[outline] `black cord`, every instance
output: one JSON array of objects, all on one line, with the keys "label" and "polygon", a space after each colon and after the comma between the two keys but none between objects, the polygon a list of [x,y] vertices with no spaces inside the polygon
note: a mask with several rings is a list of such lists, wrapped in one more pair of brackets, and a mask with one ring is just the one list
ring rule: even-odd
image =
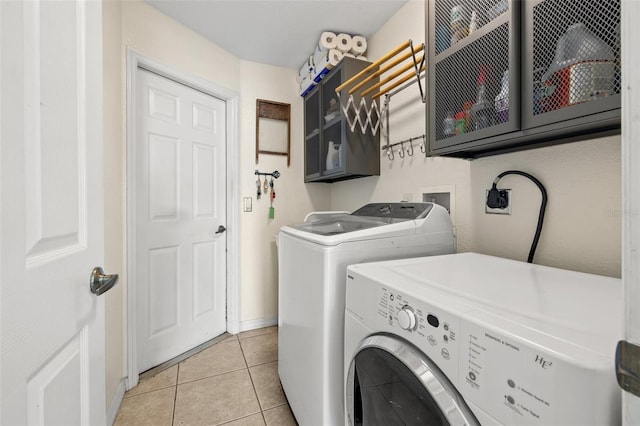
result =
[{"label": "black cord", "polygon": [[496,178],[493,183],[492,189],[497,189],[497,182],[503,177],[510,174],[520,175],[528,178],[537,185],[541,192],[542,198],[536,231],[532,243],[527,262],[532,263],[540,236],[543,224],[544,217],[547,201],[547,194],[546,190],[540,181],[536,178],[528,173],[517,170],[510,170],[501,173]]}]

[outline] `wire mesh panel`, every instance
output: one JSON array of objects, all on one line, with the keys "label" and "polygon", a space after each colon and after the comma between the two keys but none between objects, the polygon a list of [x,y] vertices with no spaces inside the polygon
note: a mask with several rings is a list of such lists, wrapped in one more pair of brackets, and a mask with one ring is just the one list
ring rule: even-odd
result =
[{"label": "wire mesh panel", "polygon": [[475,132],[505,123],[509,121],[509,74],[510,66],[509,21],[501,25],[440,60],[435,65],[434,88],[434,109],[435,119],[433,123],[435,130],[435,140],[441,140]]},{"label": "wire mesh panel", "polygon": [[447,49],[509,10],[509,5],[507,0],[438,0],[435,5],[435,25],[436,55],[442,53]]},{"label": "wire mesh panel", "polygon": [[533,60],[533,68],[533,116],[589,102],[593,102],[620,93],[620,0],[547,0],[533,6]]}]

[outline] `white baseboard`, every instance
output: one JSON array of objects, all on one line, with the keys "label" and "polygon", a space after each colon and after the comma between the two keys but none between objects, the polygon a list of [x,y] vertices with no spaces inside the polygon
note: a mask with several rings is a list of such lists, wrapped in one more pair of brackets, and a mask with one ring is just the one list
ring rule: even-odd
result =
[{"label": "white baseboard", "polygon": [[122,379],[116,391],[116,393],[109,407],[107,414],[106,424],[111,426],[115,423],[116,417],[123,400],[126,389],[126,379]]},{"label": "white baseboard", "polygon": [[266,318],[250,320],[242,321],[240,323],[240,331],[246,331],[272,326],[278,324],[278,319],[276,316],[271,318]]}]

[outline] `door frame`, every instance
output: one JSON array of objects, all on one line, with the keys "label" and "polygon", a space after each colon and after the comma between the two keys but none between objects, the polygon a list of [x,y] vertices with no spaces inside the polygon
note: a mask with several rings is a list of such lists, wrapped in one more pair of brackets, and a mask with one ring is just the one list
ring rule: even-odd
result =
[{"label": "door frame", "polygon": [[127,376],[126,389],[130,389],[138,384],[139,377],[137,365],[137,331],[136,292],[137,288],[134,277],[136,277],[136,264],[134,258],[136,251],[135,235],[136,223],[135,201],[137,196],[135,174],[136,160],[134,146],[136,131],[136,121],[135,94],[139,87],[136,77],[137,69],[141,68],[222,100],[226,102],[226,151],[227,167],[226,190],[227,242],[226,265],[227,269],[226,280],[226,311],[227,331],[233,334],[240,332],[239,254],[239,178],[238,119],[239,93],[200,78],[180,72],[128,47],[127,49],[126,78],[126,223],[125,227],[126,239],[126,281],[127,285],[126,316],[127,344]]},{"label": "door frame", "polygon": [[[640,77],[635,73],[640,63],[640,57],[635,50],[635,42],[640,34],[640,28],[636,25],[640,16],[640,4],[632,1],[622,1],[621,25],[622,87],[622,210],[623,225],[622,232],[622,277],[624,288],[625,309],[623,315],[625,340],[640,346],[640,253],[638,249],[640,242],[640,175],[638,168],[640,161],[640,148],[637,142],[640,136],[640,122],[636,97],[639,93]],[[635,425],[640,421],[640,398],[622,390],[622,425]]]}]

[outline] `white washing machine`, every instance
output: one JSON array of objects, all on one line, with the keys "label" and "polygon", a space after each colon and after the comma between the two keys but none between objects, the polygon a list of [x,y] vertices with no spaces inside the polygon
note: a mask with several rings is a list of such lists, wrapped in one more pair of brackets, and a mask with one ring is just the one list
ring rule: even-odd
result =
[{"label": "white washing machine", "polygon": [[552,268],[472,253],[354,265],[347,269],[345,329],[345,379],[346,423],[351,425],[440,424],[463,425],[620,425],[621,400],[614,373],[615,344],[622,336],[623,293],[621,280]]},{"label": "white washing machine", "polygon": [[449,215],[443,207],[432,203],[377,203],[369,204],[350,214],[313,215],[317,220],[294,226],[284,226],[279,233],[278,256],[279,271],[278,370],[283,388],[298,423],[302,425],[338,425],[344,422],[343,393],[343,343],[346,267],[351,264],[369,261],[414,257],[455,252],[455,240]]}]

